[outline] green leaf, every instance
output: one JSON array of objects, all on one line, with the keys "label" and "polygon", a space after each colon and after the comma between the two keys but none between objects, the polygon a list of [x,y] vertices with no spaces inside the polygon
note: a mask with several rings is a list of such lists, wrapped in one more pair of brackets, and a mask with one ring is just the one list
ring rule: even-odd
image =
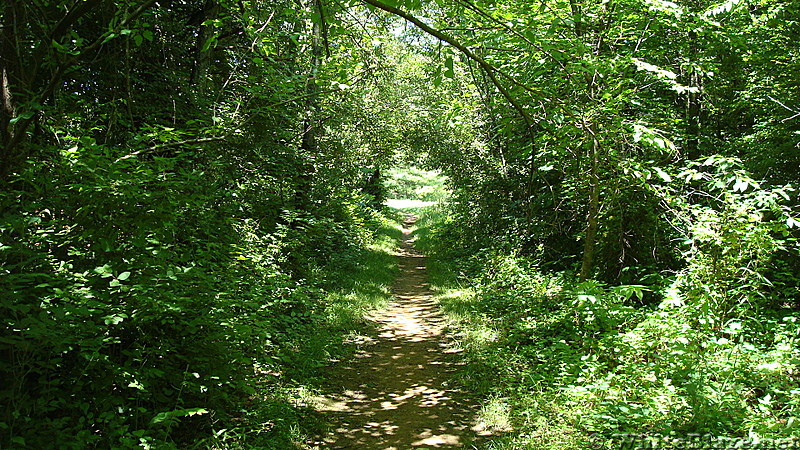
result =
[{"label": "green leaf", "polygon": [[126,271],[119,274],[119,276],[117,278],[118,280],[123,281],[127,280],[130,277],[131,273],[132,272]]},{"label": "green leaf", "polygon": [[672,181],[672,179],[670,175],[665,172],[660,168],[656,167],[653,167],[653,169],[656,173],[663,181],[668,183]]},{"label": "green leaf", "polygon": [[742,0],[727,0],[713,7],[705,12],[703,16],[710,17],[715,16],[732,11],[735,7],[742,3]]},{"label": "green leaf", "polygon": [[21,120],[27,120],[32,118],[35,114],[35,112],[29,111],[24,113],[23,113],[15,117],[9,121],[9,124],[14,124]]},{"label": "green leaf", "polygon": [[775,189],[774,192],[781,196],[784,200],[790,200],[790,197],[788,193],[783,189]]},{"label": "green leaf", "polygon": [[446,58],[444,62],[445,70],[442,74],[443,74],[443,76],[451,79],[455,77],[454,66],[454,61],[452,56],[450,56]]},{"label": "green leaf", "polygon": [[159,413],[151,421],[152,424],[156,424],[173,419],[180,417],[206,414],[209,412],[204,408],[190,408],[188,409],[183,409]]},{"label": "green leaf", "polygon": [[646,71],[655,74],[659,78],[673,80],[677,78],[677,74],[673,72],[668,70],[662,69],[656,66],[636,58],[632,58],[632,60],[638,70],[642,71]]},{"label": "green leaf", "polygon": [[116,33],[111,33],[107,35],[102,42],[102,44],[105,44],[117,37],[120,36]]},{"label": "green leaf", "polygon": [[206,40],[201,49],[201,52],[205,52],[209,50],[211,48],[216,46],[217,41],[217,37],[215,36],[211,36]]},{"label": "green leaf", "polygon": [[129,317],[128,315],[123,313],[119,313],[119,314],[110,315],[103,318],[106,325],[115,325],[120,323],[124,320]]},{"label": "green leaf", "polygon": [[105,278],[113,276],[112,270],[110,265],[106,264],[105,265],[95,268],[93,271],[98,274],[103,278]]},{"label": "green leaf", "polygon": [[748,181],[740,178],[737,178],[734,184],[733,189],[735,192],[744,192],[748,189],[749,185]]}]

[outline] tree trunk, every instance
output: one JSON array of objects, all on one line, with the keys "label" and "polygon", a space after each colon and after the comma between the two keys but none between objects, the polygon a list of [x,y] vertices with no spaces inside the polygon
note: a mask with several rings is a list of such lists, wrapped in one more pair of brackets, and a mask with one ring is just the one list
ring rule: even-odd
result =
[{"label": "tree trunk", "polygon": [[0,177],[5,177],[10,170],[14,159],[14,149],[11,143],[15,141],[16,125],[11,122],[16,116],[17,99],[15,97],[15,91],[19,91],[20,76],[19,71],[19,64],[17,52],[17,36],[16,29],[20,11],[18,0],[11,0],[3,8],[2,28],[0,28],[0,146]]},{"label": "tree trunk", "polygon": [[[323,33],[321,21],[314,21],[312,25],[311,42],[311,58],[306,87],[306,116],[304,121],[301,148],[303,152],[300,162],[297,189],[295,195],[295,202],[298,209],[305,210],[309,208],[311,201],[310,195],[315,167],[305,159],[317,155],[317,136],[319,124],[318,111],[318,88],[316,81],[322,60],[323,52]],[[321,0],[314,0],[314,5],[322,18],[322,5]]]},{"label": "tree trunk", "polygon": [[591,138],[591,161],[589,181],[589,202],[587,216],[587,223],[585,235],[583,256],[579,278],[579,282],[583,282],[587,280],[591,274],[593,268],[594,254],[598,228],[598,220],[600,203],[599,198],[600,185],[599,178],[599,142],[596,136],[594,129],[590,128]]},{"label": "tree trunk", "polygon": [[[686,154],[689,159],[696,159],[700,157],[699,148],[699,141],[701,129],[700,117],[701,103],[700,92],[687,92],[685,117],[687,128]],[[688,85],[691,87],[700,87],[700,75],[696,68],[692,68],[688,77]]]},{"label": "tree trunk", "polygon": [[208,73],[212,58],[213,48],[204,48],[209,39],[213,38],[215,32],[213,26],[204,25],[205,21],[215,19],[219,12],[219,6],[216,1],[210,0],[205,3],[202,10],[199,14],[199,25],[198,36],[195,48],[195,60],[191,75],[191,82],[195,89],[195,102],[202,102],[208,90],[209,82],[208,77]]}]

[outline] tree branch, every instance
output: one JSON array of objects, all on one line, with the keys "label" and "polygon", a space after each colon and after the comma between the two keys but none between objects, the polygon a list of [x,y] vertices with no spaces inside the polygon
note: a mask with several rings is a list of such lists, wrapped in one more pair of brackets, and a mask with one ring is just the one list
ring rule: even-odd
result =
[{"label": "tree branch", "polygon": [[223,135],[214,137],[202,138],[171,142],[142,149],[116,159],[114,162],[115,163],[138,156],[138,155],[150,153],[158,150],[185,145],[200,144],[210,142],[222,141],[226,139]]},{"label": "tree branch", "polygon": [[507,31],[543,53],[556,63],[563,70],[567,70],[563,63],[552,55],[551,53],[507,24],[496,18],[489,13],[479,8],[479,7],[467,0],[461,0],[462,4],[473,11],[495,23]]},{"label": "tree branch", "polygon": [[[50,34],[50,41],[59,41],[64,36],[71,26],[87,13],[101,4],[102,0],[87,0],[85,1],[76,1],[72,8],[70,8],[66,15],[62,17],[54,27]],[[49,45],[51,43],[46,41],[45,45]]]},{"label": "tree branch", "polygon": [[[156,0],[146,0],[136,9],[123,20],[112,30],[105,32],[96,40],[78,53],[57,66],[45,88],[36,98],[34,105],[43,105],[52,94],[65,72],[81,58],[89,52],[98,48],[104,44],[125,27],[135,20],[158,1]],[[21,117],[17,124],[17,128],[6,145],[5,152],[9,157],[20,141],[30,124],[36,116],[36,114]]]},{"label": "tree branch", "polygon": [[497,77],[497,74],[510,77],[492,65],[452,37],[442,32],[431,27],[412,15],[395,7],[380,2],[376,0],[363,0],[363,2],[377,8],[402,18],[415,25],[423,31],[453,46],[470,59],[474,61],[484,70],[491,81],[501,94],[512,106],[517,111],[528,127],[529,129],[536,123],[523,107],[500,82]]}]

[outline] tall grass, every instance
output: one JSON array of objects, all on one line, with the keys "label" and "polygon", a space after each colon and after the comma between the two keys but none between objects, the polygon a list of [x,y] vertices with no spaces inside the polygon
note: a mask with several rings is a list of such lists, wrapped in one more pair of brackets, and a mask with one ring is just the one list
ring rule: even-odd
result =
[{"label": "tall grass", "polygon": [[328,329],[336,333],[346,333],[355,332],[362,328],[366,322],[365,316],[371,310],[385,306],[391,296],[390,287],[397,275],[397,264],[395,251],[402,236],[402,230],[399,222],[400,216],[395,212],[390,211],[387,218],[382,219],[373,238],[359,254],[355,263],[332,274],[327,277],[330,287],[326,300],[327,305],[324,322]]},{"label": "tall grass", "polygon": [[451,327],[456,330],[468,364],[459,376],[462,383],[482,397],[485,422],[505,431],[487,447],[501,449],[539,448],[550,449],[620,448],[625,445],[651,445],[643,448],[686,448],[691,439],[700,439],[708,445],[743,445],[748,442],[789,446],[799,444],[800,391],[796,384],[800,366],[800,352],[797,343],[800,319],[795,311],[762,311],[752,319],[742,318],[717,331],[696,327],[691,309],[671,306],[669,299],[677,292],[649,293],[666,297],[665,303],[643,304],[641,286],[608,287],[593,281],[579,284],[567,276],[540,272],[533,261],[487,249],[477,255],[464,255],[455,238],[448,235],[447,217],[441,208],[417,211],[421,215],[416,232],[420,246],[431,256],[428,267],[431,284]]}]

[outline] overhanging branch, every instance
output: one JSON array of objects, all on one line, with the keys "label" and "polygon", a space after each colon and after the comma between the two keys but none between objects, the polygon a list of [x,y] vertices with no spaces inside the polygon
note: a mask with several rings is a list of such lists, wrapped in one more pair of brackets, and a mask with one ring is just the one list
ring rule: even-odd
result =
[{"label": "overhanging branch", "polygon": [[[56,67],[50,79],[43,90],[35,97],[34,105],[39,105],[43,104],[49,99],[60,82],[65,72],[91,51],[95,50],[103,45],[114,37],[119,35],[119,32],[134,21],[155,4],[158,0],[145,0],[142,4],[129,14],[118,24],[114,28],[107,31],[89,45],[83,48],[76,54],[67,59]],[[6,145],[5,151],[9,158],[16,149],[26,132],[30,124],[35,120],[38,110],[34,109],[32,114],[24,116],[19,116],[15,131]]]},{"label": "overhanging branch", "polygon": [[449,44],[457,49],[468,58],[476,62],[486,73],[492,83],[506,100],[510,103],[523,119],[529,128],[535,124],[532,118],[522,106],[498,80],[497,74],[505,75],[504,73],[489,63],[481,57],[449,35],[439,30],[434,29],[409,13],[376,0],[363,0],[365,3],[394,15],[401,17],[419,28],[423,31]]}]

